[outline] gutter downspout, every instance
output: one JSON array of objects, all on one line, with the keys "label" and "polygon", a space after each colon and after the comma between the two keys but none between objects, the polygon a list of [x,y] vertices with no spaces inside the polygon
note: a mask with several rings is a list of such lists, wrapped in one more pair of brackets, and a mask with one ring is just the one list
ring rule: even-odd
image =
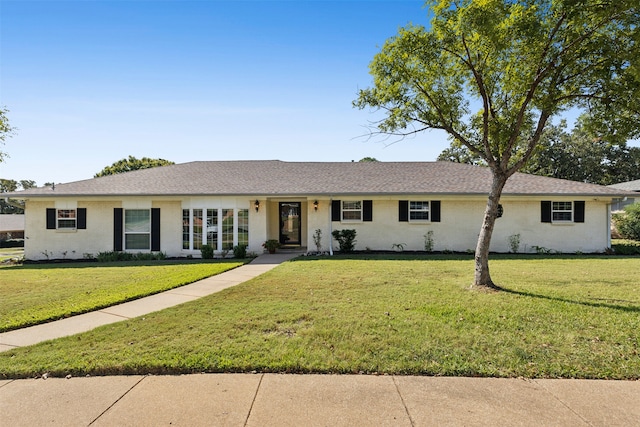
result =
[{"label": "gutter downspout", "polygon": [[332,239],[332,211],[333,201],[331,196],[330,195],[329,211],[328,209],[329,215],[329,241],[330,239],[329,246],[329,252],[330,256],[333,256]]},{"label": "gutter downspout", "polygon": [[607,203],[607,248],[610,249],[612,248],[611,233],[611,223],[612,213],[611,208],[612,204],[611,203]]}]

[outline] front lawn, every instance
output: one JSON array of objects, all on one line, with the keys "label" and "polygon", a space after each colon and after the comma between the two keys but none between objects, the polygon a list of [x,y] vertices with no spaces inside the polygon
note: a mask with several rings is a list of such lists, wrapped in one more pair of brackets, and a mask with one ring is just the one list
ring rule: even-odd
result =
[{"label": "front lawn", "polygon": [[169,261],[108,263],[94,263],[30,264],[0,267],[0,332],[37,324],[106,307],[181,286],[222,272],[242,265],[243,261],[234,260],[208,261],[193,260],[194,261]]},{"label": "front lawn", "polygon": [[90,332],[0,354],[0,374],[7,378],[30,377],[48,372],[51,376],[84,375],[214,372],[368,373],[466,376],[640,379],[640,284],[637,279],[640,263],[638,258],[594,256],[494,256],[491,264],[493,279],[507,290],[500,292],[469,291],[474,261],[466,256],[430,256],[425,258],[402,255],[367,259],[363,256],[323,259],[303,258],[287,263],[248,282],[201,299],[132,320],[105,326]]}]

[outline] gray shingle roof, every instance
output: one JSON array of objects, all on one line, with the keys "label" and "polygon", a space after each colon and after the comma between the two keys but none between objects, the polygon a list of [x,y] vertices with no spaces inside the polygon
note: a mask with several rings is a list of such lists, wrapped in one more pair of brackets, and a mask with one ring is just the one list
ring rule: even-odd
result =
[{"label": "gray shingle roof", "polygon": [[640,180],[633,180],[635,181],[631,181],[610,185],[609,187],[611,188],[629,191],[636,192],[640,192]]},{"label": "gray shingle roof", "polygon": [[[251,196],[292,195],[406,194],[489,194],[491,174],[488,168],[448,162],[287,162],[272,160],[268,161],[199,161],[141,170],[110,176],[56,185],[54,189],[48,188],[38,188],[7,194],[19,198],[74,196],[186,195],[247,195]],[[517,173],[507,183],[502,195],[556,195],[615,196],[626,195],[625,191],[603,186]]]},{"label": "gray shingle roof", "polygon": [[0,232],[20,231],[24,231],[25,227],[25,218],[24,214],[0,214]]}]

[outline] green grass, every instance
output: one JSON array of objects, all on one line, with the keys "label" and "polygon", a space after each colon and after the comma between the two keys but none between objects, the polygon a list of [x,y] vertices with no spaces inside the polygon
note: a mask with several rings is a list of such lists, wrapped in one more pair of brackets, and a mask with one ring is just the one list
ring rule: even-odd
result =
[{"label": "green grass", "polygon": [[46,372],[53,376],[80,375],[216,372],[372,373],[463,376],[639,379],[640,373],[640,286],[637,277],[640,261],[637,257],[575,256],[494,256],[491,262],[493,279],[507,290],[500,292],[469,291],[474,260],[460,256],[429,256],[426,261],[403,255],[365,258],[360,256],[319,259],[306,258],[284,264],[253,280],[199,300],[125,322],[105,326],[87,333],[0,353],[0,374],[7,378],[31,377]]},{"label": "green grass", "polygon": [[22,258],[24,253],[24,249],[22,248],[0,248],[0,262],[2,262],[12,258]]},{"label": "green grass", "polygon": [[230,260],[205,262],[197,260],[176,262],[168,261],[112,263],[93,263],[30,264],[0,267],[0,332],[42,323],[94,310],[167,290],[205,278],[242,265],[244,261]]}]

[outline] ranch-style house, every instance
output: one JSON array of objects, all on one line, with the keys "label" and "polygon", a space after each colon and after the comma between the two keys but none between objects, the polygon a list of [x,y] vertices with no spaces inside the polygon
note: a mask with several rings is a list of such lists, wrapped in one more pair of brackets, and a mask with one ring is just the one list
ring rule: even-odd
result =
[{"label": "ranch-style house", "polygon": [[[25,200],[25,258],[31,260],[64,258],[79,259],[110,251],[143,252],[161,251],[169,257],[200,256],[203,244],[212,245],[218,255],[242,243],[250,252],[263,253],[262,242],[274,238],[286,247],[317,251],[313,238],[315,230],[322,230],[321,248],[326,251],[338,246],[331,236],[332,230],[353,229],[357,231],[356,250],[389,250],[400,247],[406,250],[424,250],[427,234],[435,251],[466,251],[475,249],[491,181],[491,173],[487,168],[448,162],[289,162],[273,161],[198,161],[154,168],[5,194],[6,197]],[[570,253],[602,252],[611,245],[610,214],[613,199],[633,195],[627,191],[603,186],[517,173],[508,180],[501,199],[501,216],[497,219],[491,245],[492,252],[507,252],[512,248],[509,237],[519,235],[519,252],[532,252],[539,248]]]}]

